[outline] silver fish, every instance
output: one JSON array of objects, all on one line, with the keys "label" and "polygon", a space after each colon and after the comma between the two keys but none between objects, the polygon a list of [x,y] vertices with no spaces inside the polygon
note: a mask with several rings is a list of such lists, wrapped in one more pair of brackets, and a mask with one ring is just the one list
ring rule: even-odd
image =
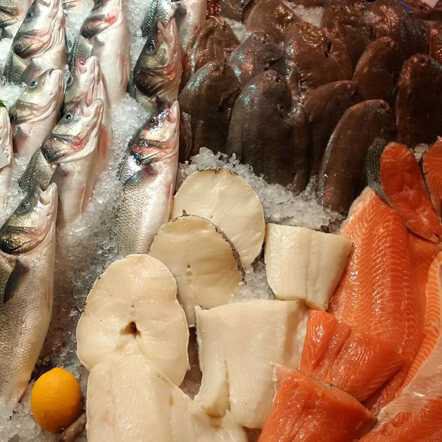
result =
[{"label": "silver fish", "polygon": [[182,76],[182,53],[175,18],[171,17],[166,21],[158,22],[155,38],[153,43],[147,40],[134,68],[134,84],[136,88],[136,97],[146,108],[160,106],[165,104],[170,106],[177,98],[179,88]]},{"label": "silver fish", "polygon": [[52,184],[46,191],[40,191],[25,201],[0,231],[0,272],[7,281],[3,286],[2,301],[0,305],[0,408],[11,412],[21,397],[25,390],[45,340],[51,318],[53,298],[53,277],[55,254],[55,224],[57,209],[57,194],[56,185]]},{"label": "silver fish", "polygon": [[5,71],[5,76],[9,82],[21,83],[22,79],[22,75],[28,65],[32,62],[44,69],[63,69],[66,63],[66,51],[65,22],[63,10],[61,4],[61,0],[35,0],[29,9],[25,18],[14,38]]},{"label": "silver fish", "polygon": [[13,38],[18,30],[25,17],[28,10],[33,0],[0,0],[0,36],[7,38]]},{"label": "silver fish", "polygon": [[118,103],[125,95],[127,90],[130,66],[130,57],[129,48],[130,48],[128,27],[123,9],[122,0],[95,0],[95,5],[90,14],[84,22],[81,28],[81,37],[89,41],[92,47],[92,54],[98,58],[105,82],[109,97],[110,102],[112,106]]},{"label": "silver fish", "polygon": [[62,70],[48,70],[40,74],[32,76],[28,81],[24,91],[10,111],[14,129],[13,136],[16,159],[23,165],[28,163],[33,155],[40,147],[55,125],[58,119],[63,101],[63,89],[64,79]]},{"label": "silver fish", "polygon": [[41,148],[43,154],[49,163],[57,166],[54,176],[54,180],[58,187],[60,204],[58,220],[59,227],[63,227],[75,221],[84,211],[90,201],[98,176],[103,169],[106,155],[99,150],[99,139],[103,116],[103,104],[101,100],[96,100],[88,106],[83,100],[65,113]]},{"label": "silver fish", "polygon": [[187,47],[199,30],[206,19],[207,13],[207,0],[181,0],[176,17],[176,18],[182,50],[186,51]]},{"label": "silver fish", "polygon": [[0,209],[4,208],[8,192],[9,186],[10,186],[13,163],[12,134],[8,111],[5,107],[0,107]]},{"label": "silver fish", "polygon": [[147,253],[151,243],[160,226],[169,219],[172,198],[174,194],[179,152],[179,106],[176,100],[171,107],[163,112],[158,116],[151,119],[142,127],[130,144],[128,157],[121,171],[121,179],[123,190],[117,217],[117,231],[120,253],[124,255],[135,253]]},{"label": "silver fish", "polygon": [[148,6],[143,20],[141,26],[142,36],[147,38],[147,40],[152,42],[155,36],[157,27],[157,23],[163,21],[167,22],[174,14],[177,8],[176,4],[169,0],[152,0],[148,2]]}]

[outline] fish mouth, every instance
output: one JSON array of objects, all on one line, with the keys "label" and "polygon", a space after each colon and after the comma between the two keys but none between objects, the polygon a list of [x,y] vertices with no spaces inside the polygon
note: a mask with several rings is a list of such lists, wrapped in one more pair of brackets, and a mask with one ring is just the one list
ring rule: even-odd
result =
[{"label": "fish mouth", "polygon": [[18,33],[16,40],[13,45],[13,50],[16,55],[22,58],[27,58],[39,52],[46,47],[49,40],[48,38],[48,34],[43,34],[40,32],[33,30],[33,31]]},{"label": "fish mouth", "polygon": [[82,26],[81,31],[81,35],[86,38],[90,39],[107,29],[115,23],[119,16],[115,13],[108,12],[110,13],[93,15],[86,19]]},{"label": "fish mouth", "polygon": [[45,142],[41,148],[41,152],[48,163],[58,163],[64,158],[70,154],[72,149],[71,147],[74,141],[74,137],[66,134],[52,134]]},{"label": "fish mouth", "polygon": [[55,184],[51,184],[46,191],[39,190],[37,194],[27,197],[7,222],[0,230],[0,249],[4,252],[13,255],[17,255],[30,252],[43,242],[55,220],[57,209],[57,189]]}]

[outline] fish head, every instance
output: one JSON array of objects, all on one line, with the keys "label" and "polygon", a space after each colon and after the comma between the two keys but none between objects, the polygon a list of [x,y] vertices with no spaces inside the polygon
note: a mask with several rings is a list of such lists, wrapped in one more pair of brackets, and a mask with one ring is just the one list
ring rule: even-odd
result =
[{"label": "fish head", "polygon": [[35,0],[29,9],[24,20],[17,33],[14,39],[13,46],[13,50],[15,54],[22,58],[28,58],[37,54],[45,48],[46,48],[51,39],[52,33],[57,31],[53,29],[53,22],[55,17],[60,13],[61,9],[60,0]]},{"label": "fish head", "polygon": [[88,106],[84,101],[78,103],[65,113],[41,148],[43,154],[47,162],[59,164],[77,161],[88,156],[97,149],[100,129],[102,123],[104,106],[102,101],[98,99]]},{"label": "fish head", "polygon": [[62,71],[57,69],[50,69],[43,72],[37,72],[37,74],[29,75],[26,82],[24,91],[11,110],[11,120],[16,126],[32,120],[40,120],[46,116],[63,98],[63,93],[64,75]]},{"label": "fish head", "polygon": [[33,194],[28,195],[12,216],[0,230],[0,250],[11,255],[17,255],[29,252],[39,245],[46,237],[51,228],[55,222],[57,210],[57,188],[55,184],[51,184],[44,192],[40,189]]},{"label": "fish head", "polygon": [[177,100],[170,107],[166,109],[157,116],[148,121],[139,132],[130,144],[130,151],[131,155],[140,165],[147,166],[153,163],[161,161],[177,154],[179,133],[179,105]]},{"label": "fish head", "polygon": [[89,106],[98,97],[100,93],[98,90],[103,84],[99,61],[95,56],[92,56],[86,59],[81,57],[77,58],[74,64],[72,77],[65,94],[65,109],[69,109],[80,101],[85,100]]},{"label": "fish head", "polygon": [[8,112],[5,107],[0,107],[0,170],[5,167],[11,164],[12,160],[12,135],[10,121]]},{"label": "fish head", "polygon": [[0,0],[0,29],[5,28],[15,23],[18,18],[20,11],[19,5],[15,2],[11,2],[10,0]]},{"label": "fish head", "polygon": [[90,14],[83,23],[80,31],[82,36],[88,39],[91,39],[110,27],[122,20],[122,15],[121,0],[96,0],[93,8]]}]

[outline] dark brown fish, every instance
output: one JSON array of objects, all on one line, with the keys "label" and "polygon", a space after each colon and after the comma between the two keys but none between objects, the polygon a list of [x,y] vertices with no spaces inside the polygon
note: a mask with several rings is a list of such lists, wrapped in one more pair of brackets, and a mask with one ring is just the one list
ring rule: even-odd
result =
[{"label": "dark brown fish", "polygon": [[290,88],[294,96],[303,91],[317,87],[334,81],[351,79],[352,75],[352,63],[345,46],[342,41],[332,36],[328,36],[325,31],[315,26],[303,21],[298,21],[291,25],[287,32],[285,40],[285,52]]},{"label": "dark brown fish", "polygon": [[354,67],[368,44],[371,40],[371,27],[365,22],[364,15],[366,8],[365,3],[361,1],[349,2],[345,2],[331,2],[326,6],[322,20],[322,26],[330,33],[344,42],[346,46]]},{"label": "dark brown fish", "polygon": [[270,35],[277,41],[283,41],[285,33],[289,25],[298,19],[289,3],[282,0],[257,0],[250,8],[245,19],[245,24],[248,32],[264,32]]},{"label": "dark brown fish", "polygon": [[223,151],[227,136],[229,119],[234,102],[240,91],[240,85],[231,67],[226,63],[210,62],[198,70],[191,78],[181,92],[179,99],[182,110],[190,115],[193,138],[192,146],[189,150],[196,153],[203,146],[211,149],[215,152]]},{"label": "dark brown fish", "polygon": [[189,78],[200,68],[209,62],[215,61],[221,63],[224,59],[229,57],[231,52],[240,44],[228,23],[220,17],[209,17],[199,31],[190,42],[188,48],[184,61],[184,72],[183,85],[185,85]]},{"label": "dark brown fish", "polygon": [[396,122],[399,141],[412,147],[419,143],[433,143],[442,133],[442,66],[428,55],[418,54],[410,58],[404,65],[399,79],[396,106]]},{"label": "dark brown fish", "polygon": [[347,109],[361,100],[355,83],[351,81],[338,81],[321,86],[309,92],[306,97],[304,107],[307,118],[308,128],[310,137],[309,144],[310,146],[309,151],[311,166],[310,173],[313,178],[318,175],[321,165],[321,161],[329,139],[343,114]]},{"label": "dark brown fish", "polygon": [[190,157],[196,153],[192,151],[192,139],[191,116],[185,112],[181,112],[180,117],[180,135],[179,144],[179,160],[181,163],[186,161],[190,159]]},{"label": "dark brown fish", "polygon": [[275,71],[269,70],[258,75],[247,84],[236,101],[233,109],[226,149],[229,154],[235,153],[242,162],[252,165],[256,174],[263,174],[267,181],[287,185],[292,182],[295,170],[295,150],[293,146],[291,126],[288,122],[288,115],[291,105],[290,95],[285,79]]},{"label": "dark brown fish", "polygon": [[427,29],[422,20],[409,14],[401,3],[396,0],[377,0],[369,4],[367,13],[365,15],[367,24],[371,27],[372,31],[373,40],[384,36],[388,36],[396,42],[402,54],[404,60],[414,54],[427,52],[428,46]]},{"label": "dark brown fish", "polygon": [[271,67],[276,62],[282,59],[283,55],[282,47],[273,40],[270,35],[263,32],[256,32],[249,35],[240,46],[233,51],[229,60],[229,63],[232,67],[241,85],[243,86],[256,75]]},{"label": "dark brown fish", "polygon": [[402,61],[400,51],[396,43],[390,37],[381,37],[368,45],[365,51],[361,57],[356,67],[353,78],[354,82],[358,85],[359,90],[363,98],[367,100],[372,99],[383,99],[393,106],[396,91],[396,87],[402,65]]},{"label": "dark brown fish", "polygon": [[431,26],[429,33],[429,53],[437,62],[442,63],[442,22],[434,22]]},{"label": "dark brown fish", "polygon": [[348,210],[353,200],[363,188],[365,181],[364,167],[368,149],[376,138],[391,139],[394,125],[392,113],[387,102],[380,100],[369,100],[354,105],[345,112],[332,135],[326,149],[322,163],[318,193],[323,205],[335,211],[345,214]]},{"label": "dark brown fish", "polygon": [[244,13],[247,7],[253,0],[220,0],[220,12],[223,17],[226,17],[234,20],[241,21],[243,20]]}]

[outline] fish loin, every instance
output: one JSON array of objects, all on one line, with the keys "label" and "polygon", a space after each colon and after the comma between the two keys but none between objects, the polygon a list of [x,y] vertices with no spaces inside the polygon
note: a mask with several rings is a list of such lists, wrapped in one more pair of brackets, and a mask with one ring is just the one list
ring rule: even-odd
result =
[{"label": "fish loin", "polygon": [[427,188],[429,191],[433,206],[440,218],[442,214],[442,178],[441,174],[442,168],[442,140],[438,140],[424,155],[422,164],[424,176]]},{"label": "fish loin", "polygon": [[177,172],[179,151],[179,105],[176,101],[171,108],[167,109],[158,116],[148,120],[138,133],[130,144],[127,158],[121,172],[121,180],[123,188],[122,195],[117,214],[117,224],[116,228],[120,254],[124,255],[136,253],[147,253],[151,243],[160,226],[169,219]]},{"label": "fish loin", "polygon": [[51,185],[46,191],[39,194],[29,208],[22,208],[22,213],[16,213],[0,232],[0,245],[2,253],[11,254],[16,260],[15,268],[10,276],[6,289],[6,301],[0,305],[0,404],[11,412],[25,390],[45,339],[51,317],[52,305],[53,274],[55,254],[55,223],[57,207],[57,193],[55,185]]}]

